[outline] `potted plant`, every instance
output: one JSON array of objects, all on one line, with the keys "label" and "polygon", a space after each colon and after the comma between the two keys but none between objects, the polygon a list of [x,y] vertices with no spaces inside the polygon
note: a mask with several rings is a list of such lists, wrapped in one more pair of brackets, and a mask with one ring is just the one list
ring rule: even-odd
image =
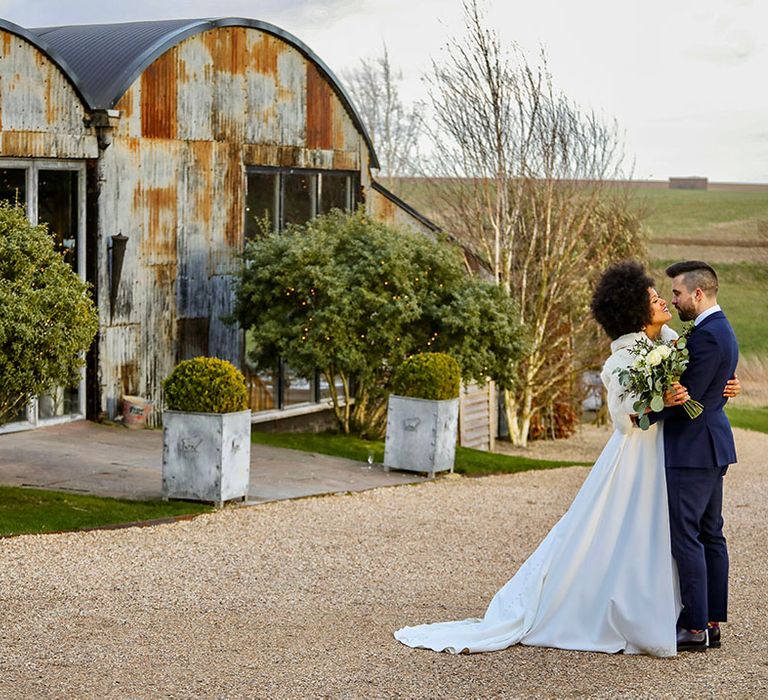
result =
[{"label": "potted plant", "polygon": [[392,385],[395,393],[389,395],[388,406],[384,463],[385,468],[392,468],[429,473],[432,478],[437,471],[453,470],[458,421],[460,377],[460,369],[456,360],[445,353],[422,353],[409,357],[394,373]]},{"label": "potted plant", "polygon": [[163,383],[166,409],[163,413],[163,497],[212,502],[220,506],[227,500],[246,499],[249,482],[250,450],[250,411],[247,407],[247,393],[244,376],[231,363],[216,358],[198,357],[180,363]]}]

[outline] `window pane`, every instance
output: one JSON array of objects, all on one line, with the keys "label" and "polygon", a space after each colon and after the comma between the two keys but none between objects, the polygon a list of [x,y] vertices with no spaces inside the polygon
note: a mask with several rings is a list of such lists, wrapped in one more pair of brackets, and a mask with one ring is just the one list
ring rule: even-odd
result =
[{"label": "window pane", "polygon": [[283,369],[284,405],[287,406],[312,402],[314,401],[314,381],[312,380],[300,377],[288,366],[284,364]]},{"label": "window pane", "polygon": [[78,210],[78,173],[74,171],[60,170],[40,170],[38,184],[38,222],[48,224],[49,231],[54,238],[59,249],[64,252],[65,258],[76,272],[78,272],[77,240],[78,226],[77,214]]},{"label": "window pane", "polygon": [[[55,240],[57,249],[64,253],[65,259],[75,272],[79,272],[77,243],[78,233],[78,172],[69,170],[38,170],[38,222],[47,224],[49,232]],[[38,396],[38,419],[43,420],[60,416],[80,413],[80,391],[77,387],[58,387],[48,394]]]},{"label": "window pane", "polygon": [[6,200],[13,204],[26,205],[26,170],[22,169],[0,169],[0,201]]},{"label": "window pane", "polygon": [[320,183],[320,204],[319,213],[324,214],[335,208],[345,211],[351,209],[350,194],[351,177],[347,174],[333,173],[322,173]]},{"label": "window pane", "polygon": [[[332,395],[330,386],[324,376],[325,375],[319,374],[319,395],[320,401],[330,400]],[[336,376],[334,379],[336,396],[343,399],[344,394],[343,387],[340,377]]]},{"label": "window pane", "polygon": [[314,215],[316,207],[316,174],[294,174],[283,175],[284,203],[284,217],[283,225],[294,224],[301,225],[310,220]]},{"label": "window pane", "polygon": [[272,229],[277,229],[278,195],[278,175],[274,173],[265,173],[256,172],[247,174],[247,187],[245,221],[245,236],[247,240],[259,236],[262,232],[260,222],[266,219]]},{"label": "window pane", "polygon": [[275,372],[270,372],[257,371],[249,357],[254,345],[251,333],[245,332],[245,358],[243,370],[248,390],[249,406],[253,412],[277,408],[277,376]]},{"label": "window pane", "polygon": [[24,422],[28,420],[27,412],[28,406],[27,404],[22,404],[18,406],[14,412],[7,416],[7,423]]},{"label": "window pane", "polygon": [[75,414],[80,413],[79,391],[79,387],[69,388],[57,388],[49,394],[43,394],[38,397],[38,418],[42,420],[59,416]]}]

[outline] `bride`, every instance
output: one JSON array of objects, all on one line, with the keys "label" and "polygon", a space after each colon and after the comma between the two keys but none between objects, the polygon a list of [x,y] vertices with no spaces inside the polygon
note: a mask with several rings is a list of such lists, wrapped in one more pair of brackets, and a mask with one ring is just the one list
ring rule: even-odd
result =
[{"label": "bride", "polygon": [[[592,313],[611,338],[611,353],[600,374],[607,391],[607,405],[615,429],[568,510],[517,572],[493,597],[483,618],[406,627],[395,632],[396,639],[408,646],[455,653],[471,653],[498,650],[515,644],[612,653],[647,654],[666,658],[676,654],[676,623],[680,609],[679,585],[671,553],[661,422],[644,431],[633,426],[633,396],[624,396],[615,369],[631,364],[630,348],[641,338],[670,340],[678,335],[665,325],[671,318],[666,301],[655,292],[654,283],[639,263],[625,262],[611,266],[603,273],[592,299]],[[689,398],[681,386],[674,403],[681,403]]]}]

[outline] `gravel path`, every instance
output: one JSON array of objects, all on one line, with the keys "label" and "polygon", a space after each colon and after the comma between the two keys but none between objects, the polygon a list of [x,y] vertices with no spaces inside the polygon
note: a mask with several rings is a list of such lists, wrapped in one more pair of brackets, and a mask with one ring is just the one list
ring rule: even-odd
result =
[{"label": "gravel path", "polygon": [[479,479],[445,478],[432,483],[226,510],[191,521],[152,528],[13,538],[0,541],[0,698],[332,698],[703,697],[754,698],[768,695],[768,620],[765,612],[768,504],[768,479],[764,468],[768,435],[737,431],[740,462],[727,477],[727,527],[732,557],[732,622],[724,628],[723,649],[666,660],[521,647],[483,655],[455,656],[405,648],[394,641],[391,631],[404,624],[480,615],[494,592],[507,580],[565,509],[588,471],[578,467]]}]

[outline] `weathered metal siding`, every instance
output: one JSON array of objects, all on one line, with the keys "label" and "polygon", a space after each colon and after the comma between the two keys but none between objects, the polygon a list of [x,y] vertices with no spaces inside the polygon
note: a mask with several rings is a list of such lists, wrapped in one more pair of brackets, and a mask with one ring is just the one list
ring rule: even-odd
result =
[{"label": "weathered metal siding", "polygon": [[35,47],[16,35],[0,30],[0,156],[30,158],[66,158],[81,159],[98,157],[98,148],[95,132],[85,126],[86,111],[77,94],[60,69]]},{"label": "weathered metal siding", "polygon": [[370,216],[376,219],[395,226],[399,226],[412,229],[421,232],[428,236],[433,237],[435,233],[408,212],[401,208],[393,201],[374,189],[370,188],[366,190],[366,209]]},{"label": "weathered metal siding", "polygon": [[118,397],[127,391],[161,401],[160,383],[179,359],[202,351],[240,363],[243,333],[221,320],[232,310],[234,284],[243,244],[245,176],[247,166],[307,167],[352,170],[364,176],[369,164],[364,140],[333,90],[311,62],[292,47],[274,37],[250,28],[218,28],[186,39],[150,65],[115,106],[122,114],[100,162],[99,228],[102,289],[109,289],[108,237],[120,231],[129,237],[114,314],[110,317],[108,294],[101,296],[102,339],[100,377],[103,410],[114,415]]}]

